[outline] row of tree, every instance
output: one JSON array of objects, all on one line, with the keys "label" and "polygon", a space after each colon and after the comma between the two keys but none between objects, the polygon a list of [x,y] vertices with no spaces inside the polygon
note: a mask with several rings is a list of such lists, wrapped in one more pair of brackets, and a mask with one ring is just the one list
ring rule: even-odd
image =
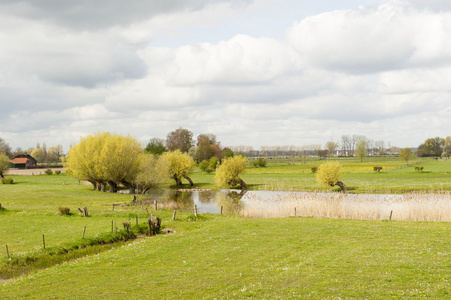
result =
[{"label": "row of tree", "polygon": [[[149,189],[161,187],[167,183],[169,178],[173,179],[177,186],[181,186],[183,177],[193,186],[194,184],[189,175],[193,170],[196,164],[193,158],[187,153],[177,149],[162,152],[158,154],[149,153],[148,146],[144,152],[139,142],[129,135],[125,136],[103,132],[98,133],[81,138],[79,144],[72,146],[64,161],[66,172],[80,179],[85,180],[93,184],[94,189],[105,191],[108,185],[110,192],[117,192],[119,183],[129,189],[131,193],[135,193],[137,188],[144,193]],[[241,176],[248,164],[246,157],[237,156],[224,159],[216,174],[216,182],[222,186],[230,186],[241,185],[242,188],[246,188],[246,184],[242,181]],[[181,146],[186,147],[182,142]]]},{"label": "row of tree", "polygon": [[424,141],[418,148],[416,152],[417,156],[422,157],[430,156],[443,157],[449,158],[451,155],[451,136],[447,136],[446,138],[437,137],[433,138],[429,138]]}]

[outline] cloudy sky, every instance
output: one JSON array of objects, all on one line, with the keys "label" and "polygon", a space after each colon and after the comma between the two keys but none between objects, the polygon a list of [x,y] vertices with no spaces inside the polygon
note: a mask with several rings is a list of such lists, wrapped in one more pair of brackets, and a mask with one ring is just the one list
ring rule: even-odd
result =
[{"label": "cloudy sky", "polygon": [[0,135],[13,147],[27,148],[45,142],[48,146],[62,144],[66,150],[81,137],[101,130],[134,135],[144,144],[151,137],[165,138],[168,133],[179,127],[190,129],[195,135],[213,132],[224,145],[250,145],[257,149],[263,145],[292,145],[323,144],[329,140],[340,141],[343,134],[357,134],[402,147],[417,146],[427,138],[451,135],[451,1],[447,0],[296,0],[119,0],[75,1],[47,0],[0,0]]}]

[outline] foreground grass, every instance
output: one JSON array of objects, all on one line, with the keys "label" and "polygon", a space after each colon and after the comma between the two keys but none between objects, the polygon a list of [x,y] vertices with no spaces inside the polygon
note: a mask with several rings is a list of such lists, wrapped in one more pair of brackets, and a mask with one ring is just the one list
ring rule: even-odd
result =
[{"label": "foreground grass", "polygon": [[450,223],[432,223],[356,221],[331,219],[299,218],[269,219],[242,219],[229,217],[211,216],[206,222],[188,222],[174,221],[172,225],[176,230],[175,234],[142,239],[103,253],[56,266],[0,285],[0,292],[3,299],[32,298],[73,298],[77,299],[98,298],[118,299],[123,298],[182,299],[235,299],[244,298],[315,299],[360,298],[382,299],[391,298],[447,298],[451,290]]}]

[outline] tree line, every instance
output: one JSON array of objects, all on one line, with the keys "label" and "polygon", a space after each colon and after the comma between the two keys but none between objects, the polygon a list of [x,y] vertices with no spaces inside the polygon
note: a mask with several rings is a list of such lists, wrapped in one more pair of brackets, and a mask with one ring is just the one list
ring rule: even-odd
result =
[{"label": "tree line", "polygon": [[[174,180],[176,186],[182,186],[182,179],[187,180],[190,186],[195,185],[189,176],[196,165],[196,158],[221,158],[216,174],[216,182],[221,186],[241,186],[244,190],[247,186],[241,177],[248,164],[247,157],[231,155],[224,157],[224,149],[221,149],[214,135],[205,134],[199,136],[197,146],[193,147],[192,134],[189,130],[180,128],[175,131],[169,133],[166,141],[159,139],[151,139],[144,150],[136,139],[129,135],[125,136],[106,132],[100,132],[81,138],[79,143],[72,146],[69,152],[64,159],[64,165],[68,174],[72,174],[76,178],[90,182],[95,190],[117,192],[119,184],[127,187],[131,193],[135,193],[137,188],[142,194],[153,188],[159,188],[167,184],[169,179]],[[195,154],[195,158],[187,152],[191,152]]]}]

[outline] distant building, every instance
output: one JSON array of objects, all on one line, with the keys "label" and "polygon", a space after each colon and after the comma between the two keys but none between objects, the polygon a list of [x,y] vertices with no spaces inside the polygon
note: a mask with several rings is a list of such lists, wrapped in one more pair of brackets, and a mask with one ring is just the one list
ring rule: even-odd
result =
[{"label": "distant building", "polygon": [[36,168],[37,166],[37,161],[31,155],[25,154],[21,154],[16,156],[11,160],[10,159],[10,164],[11,168],[21,169],[25,169]]}]

